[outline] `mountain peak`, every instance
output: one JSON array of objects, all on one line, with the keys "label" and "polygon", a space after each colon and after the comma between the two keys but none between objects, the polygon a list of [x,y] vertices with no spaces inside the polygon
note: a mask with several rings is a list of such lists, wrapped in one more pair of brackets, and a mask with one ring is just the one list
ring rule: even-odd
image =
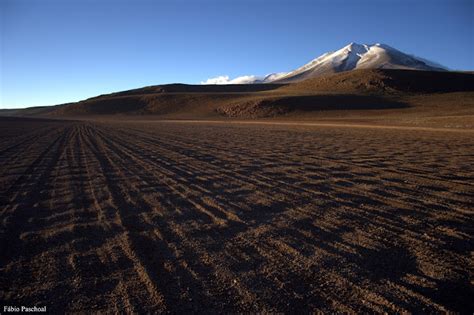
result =
[{"label": "mountain peak", "polygon": [[326,53],[316,58],[299,68],[278,79],[279,82],[289,82],[298,81],[327,74],[353,70],[358,69],[398,69],[427,70],[442,71],[444,67],[435,67],[433,63],[402,52],[388,45],[382,43],[370,44],[361,44],[352,42],[340,49],[332,52]]},{"label": "mountain peak", "polygon": [[345,48],[352,48],[363,47],[364,45],[354,42],[349,43],[347,46],[343,47]]}]

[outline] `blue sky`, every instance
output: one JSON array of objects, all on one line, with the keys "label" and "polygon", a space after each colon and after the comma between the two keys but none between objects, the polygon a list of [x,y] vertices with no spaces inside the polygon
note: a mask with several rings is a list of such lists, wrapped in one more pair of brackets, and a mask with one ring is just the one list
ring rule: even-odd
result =
[{"label": "blue sky", "polygon": [[79,100],[105,93],[151,85],[176,82],[197,83],[216,76],[264,75],[273,72],[288,71],[298,67],[325,52],[341,48],[350,42],[367,43],[385,43],[405,52],[414,54],[440,63],[452,69],[474,70],[474,1],[438,0],[427,1],[403,0],[318,1],[210,0],[205,1],[83,0],[0,0],[0,108],[20,107],[56,104]]}]

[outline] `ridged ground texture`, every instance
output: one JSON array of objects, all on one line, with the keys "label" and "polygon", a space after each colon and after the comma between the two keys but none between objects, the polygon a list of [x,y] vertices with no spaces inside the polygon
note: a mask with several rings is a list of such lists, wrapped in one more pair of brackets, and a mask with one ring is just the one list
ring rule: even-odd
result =
[{"label": "ridged ground texture", "polygon": [[0,301],[6,305],[47,305],[49,311],[208,312],[270,311],[277,312],[322,311],[361,312],[416,312],[473,311],[473,285],[474,136],[470,131],[447,132],[435,130],[299,126],[151,122],[125,123],[26,121],[9,120],[0,124],[0,207]]}]

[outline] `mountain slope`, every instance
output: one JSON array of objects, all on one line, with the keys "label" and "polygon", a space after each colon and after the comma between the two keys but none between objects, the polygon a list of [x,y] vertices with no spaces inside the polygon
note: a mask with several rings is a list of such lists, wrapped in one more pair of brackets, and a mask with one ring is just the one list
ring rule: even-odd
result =
[{"label": "mountain slope", "polygon": [[435,71],[422,71],[391,69],[359,69],[355,70],[312,78],[299,82],[292,83],[280,88],[279,91],[292,91],[300,93],[320,92],[339,93],[349,93],[358,92],[376,94],[424,93],[445,93],[465,91],[474,91],[474,74],[465,72]]}]

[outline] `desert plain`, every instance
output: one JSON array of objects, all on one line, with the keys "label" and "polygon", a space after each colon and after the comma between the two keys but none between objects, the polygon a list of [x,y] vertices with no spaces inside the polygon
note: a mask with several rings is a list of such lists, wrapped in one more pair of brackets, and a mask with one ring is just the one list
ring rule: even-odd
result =
[{"label": "desert plain", "polygon": [[[295,100],[289,90],[283,96],[273,91],[261,91],[256,101],[248,94],[235,96],[198,94],[151,96],[173,102],[190,104],[181,116],[163,107],[152,115],[141,115],[151,107],[137,109],[115,99],[99,104],[96,99],[73,107],[62,107],[56,115],[0,118],[0,300],[6,305],[47,306],[49,312],[198,312],[221,313],[250,312],[374,312],[473,313],[474,124],[473,91],[394,95],[389,100],[370,94],[302,95]],[[106,111],[118,102],[126,107],[126,116]],[[101,109],[102,114],[88,112],[90,108]],[[210,109],[209,104],[225,104]],[[131,115],[130,110],[143,111]],[[195,107],[204,98],[204,105]]]}]

